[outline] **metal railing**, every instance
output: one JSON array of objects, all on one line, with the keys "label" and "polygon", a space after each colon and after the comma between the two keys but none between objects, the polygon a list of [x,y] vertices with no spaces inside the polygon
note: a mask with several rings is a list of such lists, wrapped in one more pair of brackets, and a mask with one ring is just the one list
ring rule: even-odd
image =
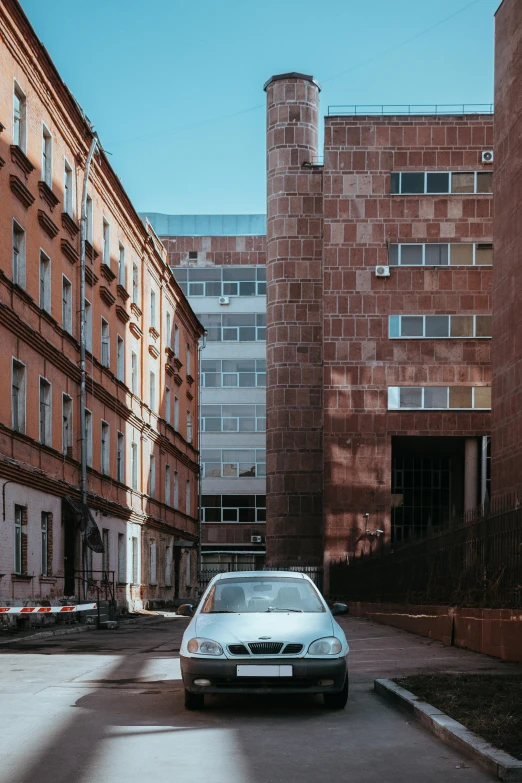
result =
[{"label": "metal railing", "polygon": [[522,608],[522,506],[508,499],[503,499],[495,503],[481,507],[469,514],[461,524],[419,541],[397,547],[380,547],[371,554],[345,562],[332,563],[330,569],[330,589],[332,596],[367,602],[390,602],[495,608],[499,607]]},{"label": "metal railing", "polygon": [[[204,590],[212,578],[218,574],[238,572],[239,573],[257,570],[250,565],[237,565],[229,563],[227,564],[218,564],[211,568],[202,569],[199,574],[199,584],[200,590]],[[296,567],[276,567],[266,566],[261,570],[270,571],[290,571],[306,573],[309,577],[317,586],[321,591],[323,584],[323,571],[322,567],[295,566]]]},{"label": "metal railing", "polygon": [[475,114],[493,114],[495,105],[491,104],[443,104],[421,105],[328,105],[328,116],[381,116],[404,115],[452,115]]}]

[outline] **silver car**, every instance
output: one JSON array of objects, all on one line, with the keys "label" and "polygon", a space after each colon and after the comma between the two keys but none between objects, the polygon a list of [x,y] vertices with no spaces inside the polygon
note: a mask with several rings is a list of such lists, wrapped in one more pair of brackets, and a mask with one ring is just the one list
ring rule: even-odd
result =
[{"label": "silver car", "polygon": [[327,708],[340,709],[345,707],[348,696],[347,656],[349,649],[344,633],[332,615],[348,612],[345,604],[336,604],[331,611],[313,582],[305,574],[294,572],[253,571],[219,574],[212,579],[195,612],[189,604],[179,608],[179,613],[193,617],[183,636],[181,648],[181,668],[185,691],[185,705],[187,709],[202,709],[205,694],[280,694],[299,693],[322,694]]}]

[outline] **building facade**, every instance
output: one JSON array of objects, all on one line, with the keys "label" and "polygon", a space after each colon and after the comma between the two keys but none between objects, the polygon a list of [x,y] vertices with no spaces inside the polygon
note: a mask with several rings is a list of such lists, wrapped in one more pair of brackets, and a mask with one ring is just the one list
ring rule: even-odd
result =
[{"label": "building facade", "polygon": [[460,107],[455,113],[414,115],[360,115],[352,108],[325,117],[324,165],[319,158],[318,139],[319,86],[312,77],[293,73],[272,77],[265,86],[267,102],[267,560],[274,565],[312,565],[379,546],[378,541],[404,541],[440,528],[479,503],[488,494],[491,391],[490,358],[491,318],[493,116]]},{"label": "building facade", "polygon": [[207,332],[205,349],[201,352],[201,545],[203,570],[261,567],[264,562],[265,550],[266,486],[265,472],[266,426],[266,265],[265,242],[266,221],[264,215],[175,215],[147,214],[167,249],[172,271]]},{"label": "building facade", "polygon": [[0,165],[0,338],[3,349],[0,379],[0,476],[4,515],[0,529],[0,600],[4,603],[34,602],[76,595],[83,564],[94,582],[115,581],[118,604],[132,608],[191,594],[196,588],[196,561],[198,486],[198,340],[203,330],[168,267],[166,252],[150,225],[143,224],[101,148],[94,157],[88,186],[85,309],[87,364],[87,423],[88,505],[100,531],[104,552],[98,554],[87,548],[84,562],[75,509],[80,499],[80,206],[86,160],[93,136],[92,127],[60,77],[16,0],[5,0],[0,9]]},{"label": "building facade", "polygon": [[522,66],[519,55],[522,44],[522,9],[517,1],[503,0],[496,14],[495,35],[495,173],[494,186],[495,216],[494,220],[495,262],[493,278],[493,377],[492,484],[494,498],[516,493],[519,497],[522,490],[522,314],[517,295],[522,288],[522,269],[520,263],[522,243],[522,194],[520,189],[522,144]]}]

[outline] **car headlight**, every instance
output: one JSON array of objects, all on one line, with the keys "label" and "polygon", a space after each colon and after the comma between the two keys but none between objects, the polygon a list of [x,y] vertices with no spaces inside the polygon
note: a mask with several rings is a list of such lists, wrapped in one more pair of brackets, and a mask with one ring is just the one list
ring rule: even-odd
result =
[{"label": "car headlight", "polygon": [[308,654],[317,656],[328,655],[337,655],[342,649],[342,644],[340,640],[335,637],[324,637],[311,643],[308,650]]},{"label": "car headlight", "polygon": [[189,653],[205,655],[218,656],[223,654],[223,649],[220,644],[209,639],[201,638],[192,638],[187,645],[187,649]]}]

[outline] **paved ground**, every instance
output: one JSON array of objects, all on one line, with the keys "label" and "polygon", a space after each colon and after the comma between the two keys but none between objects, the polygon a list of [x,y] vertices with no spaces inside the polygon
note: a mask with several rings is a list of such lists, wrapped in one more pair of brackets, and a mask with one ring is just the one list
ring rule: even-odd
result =
[{"label": "paved ground", "polygon": [[18,642],[0,648],[0,783],[182,783],[318,783],[337,780],[348,783],[478,783],[493,779],[375,696],[371,690],[373,679],[427,670],[512,670],[516,667],[476,654],[452,649],[406,633],[357,618],[342,619],[351,645],[350,661],[351,689],[349,705],[343,712],[328,712],[316,697],[240,698],[210,698],[204,712],[185,712],[177,654],[186,619],[158,618],[157,622],[61,638]]}]

